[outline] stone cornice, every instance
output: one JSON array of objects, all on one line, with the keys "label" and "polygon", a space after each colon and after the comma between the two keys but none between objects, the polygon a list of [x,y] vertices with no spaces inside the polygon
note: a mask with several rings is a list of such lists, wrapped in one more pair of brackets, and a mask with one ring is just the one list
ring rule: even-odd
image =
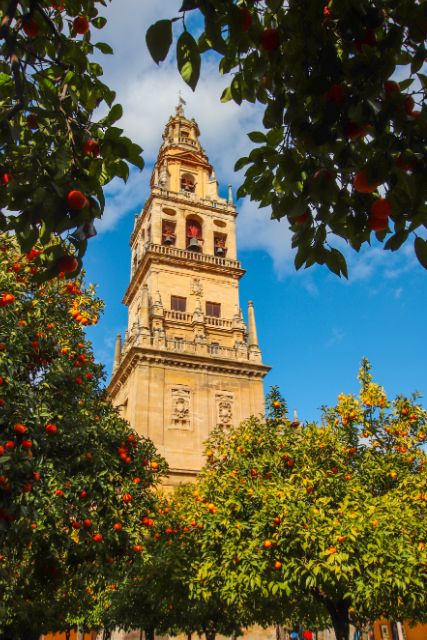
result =
[{"label": "stone cornice", "polygon": [[236,360],[216,358],[214,359],[210,356],[188,354],[176,352],[172,353],[158,349],[146,347],[132,346],[124,356],[118,368],[113,374],[107,388],[110,394],[115,396],[130,374],[140,363],[156,364],[179,368],[194,369],[201,372],[206,371],[247,378],[264,378],[271,368],[261,363],[247,360]]}]

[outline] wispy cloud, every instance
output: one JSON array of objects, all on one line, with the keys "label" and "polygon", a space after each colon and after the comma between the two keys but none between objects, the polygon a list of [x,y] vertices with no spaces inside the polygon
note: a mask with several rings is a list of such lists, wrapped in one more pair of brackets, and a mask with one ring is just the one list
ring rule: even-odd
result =
[{"label": "wispy cloud", "polygon": [[342,343],[346,335],[344,330],[340,328],[332,328],[331,334],[325,345],[328,348]]}]

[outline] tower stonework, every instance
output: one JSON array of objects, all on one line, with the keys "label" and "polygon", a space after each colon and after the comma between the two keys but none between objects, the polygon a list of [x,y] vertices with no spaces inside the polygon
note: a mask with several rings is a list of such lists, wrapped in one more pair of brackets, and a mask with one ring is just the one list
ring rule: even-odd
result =
[{"label": "tower stonework", "polygon": [[123,301],[128,307],[128,327],[122,344],[120,336],[116,340],[112,378],[108,390],[113,402],[137,432],[151,439],[170,465],[170,485],[189,480],[201,469],[203,444],[213,427],[227,428],[264,409],[263,379],[270,368],[263,364],[257,337],[253,304],[249,302],[247,330],[239,303],[239,281],[244,272],[236,256],[235,222],[237,214],[229,187],[227,199],[219,197],[215,173],[199,141],[200,133],[196,122],[185,117],[181,103],[166,125],[163,140],[151,178],[150,194],[140,215],[136,216],[131,239],[131,278]]}]

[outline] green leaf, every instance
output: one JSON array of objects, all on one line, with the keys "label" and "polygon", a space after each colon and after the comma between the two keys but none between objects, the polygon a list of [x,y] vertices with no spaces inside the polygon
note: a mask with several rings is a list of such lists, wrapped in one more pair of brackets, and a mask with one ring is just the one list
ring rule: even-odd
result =
[{"label": "green leaf", "polygon": [[8,83],[11,82],[11,78],[8,74],[1,72],[0,75],[0,86],[3,86]]},{"label": "green leaf", "polygon": [[234,171],[238,171],[249,163],[250,163],[250,159],[247,157],[243,157],[236,161],[234,168]]},{"label": "green leaf", "polygon": [[107,23],[107,19],[104,17],[100,16],[92,20],[91,21],[91,25],[98,29],[102,29],[106,24]]},{"label": "green leaf", "polygon": [[97,48],[104,54],[113,54],[113,50],[111,46],[106,43],[102,42],[100,42],[93,45]]},{"label": "green leaf", "polygon": [[414,242],[414,247],[416,255],[420,263],[423,267],[427,269],[427,240],[417,236]]},{"label": "green leaf", "polygon": [[231,100],[232,100],[232,95],[231,88],[230,86],[225,89],[224,90],[221,96],[220,101],[223,103],[227,102]]},{"label": "green leaf", "polygon": [[122,117],[123,113],[123,110],[121,104],[117,104],[112,107],[112,108],[107,116],[101,121],[102,123],[107,125],[111,125]]},{"label": "green leaf", "polygon": [[200,53],[196,42],[189,32],[184,31],[180,36],[177,42],[177,61],[179,72],[184,80],[192,89],[194,91],[197,85],[200,73],[200,68],[201,62]]},{"label": "green leaf", "polygon": [[267,139],[266,135],[261,132],[255,131],[254,131],[247,134],[249,138],[252,142],[258,143],[262,143],[267,141]]},{"label": "green leaf", "polygon": [[157,64],[165,59],[169,51],[173,39],[172,30],[172,24],[171,20],[160,20],[150,26],[146,33],[146,41],[147,47],[153,59]]}]

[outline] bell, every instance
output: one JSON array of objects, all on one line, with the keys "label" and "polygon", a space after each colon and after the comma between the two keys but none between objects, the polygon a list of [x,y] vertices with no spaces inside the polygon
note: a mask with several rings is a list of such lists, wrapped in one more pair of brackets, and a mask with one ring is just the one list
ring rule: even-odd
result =
[{"label": "bell", "polygon": [[164,237],[163,244],[166,245],[171,245],[173,244],[173,240],[172,236],[168,235],[167,235],[165,236]]},{"label": "bell", "polygon": [[221,257],[225,255],[225,252],[223,247],[219,246],[217,246],[215,250],[215,255]]},{"label": "bell", "polygon": [[189,250],[195,251],[199,251],[200,247],[198,239],[194,237],[192,237],[189,242],[188,247]]}]

